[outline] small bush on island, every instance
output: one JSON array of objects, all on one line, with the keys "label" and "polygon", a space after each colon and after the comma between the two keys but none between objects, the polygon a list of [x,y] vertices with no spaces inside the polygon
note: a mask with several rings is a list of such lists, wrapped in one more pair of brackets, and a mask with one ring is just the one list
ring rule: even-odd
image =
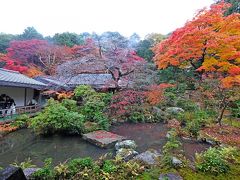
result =
[{"label": "small bush on island", "polygon": [[70,111],[60,103],[59,102],[52,99],[50,99],[47,105],[44,110],[40,113],[36,117],[32,118],[30,127],[34,129],[34,131],[38,134],[51,134],[59,132],[63,133],[74,134],[81,134],[81,133],[83,129],[84,116],[83,115],[76,112]]},{"label": "small bush on island", "polygon": [[77,112],[79,111],[79,107],[77,105],[77,101],[69,99],[63,99],[61,103],[62,105],[70,111]]},{"label": "small bush on island", "polygon": [[[38,134],[52,134],[57,133],[76,134],[80,134],[84,132],[88,132],[89,130],[108,129],[110,125],[108,118],[105,112],[107,105],[110,101],[111,97],[111,93],[99,93],[97,92],[89,86],[82,85],[76,88],[74,92],[76,101],[71,99],[64,99],[60,102],[52,99],[48,100],[47,104],[43,111],[41,112],[35,117],[31,119],[30,127]],[[97,124],[93,127],[88,128],[83,126],[86,124],[90,124],[86,122],[92,122]]]},{"label": "small bush on island", "polygon": [[108,105],[111,99],[112,95],[111,93],[101,93],[97,92],[92,88],[86,85],[82,85],[77,87],[74,91],[74,95],[80,105],[79,110],[80,108],[80,113],[84,115],[87,122],[88,121],[97,123],[99,128],[97,129],[103,129],[107,130],[109,128],[110,124],[109,120],[105,112]]}]

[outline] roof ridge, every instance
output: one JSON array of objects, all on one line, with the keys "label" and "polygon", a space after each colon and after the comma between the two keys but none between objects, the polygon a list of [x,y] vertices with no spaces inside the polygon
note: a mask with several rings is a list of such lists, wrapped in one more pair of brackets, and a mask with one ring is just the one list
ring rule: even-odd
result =
[{"label": "roof ridge", "polygon": [[0,68],[1,71],[4,71],[13,73],[22,74],[18,71],[11,70]]}]

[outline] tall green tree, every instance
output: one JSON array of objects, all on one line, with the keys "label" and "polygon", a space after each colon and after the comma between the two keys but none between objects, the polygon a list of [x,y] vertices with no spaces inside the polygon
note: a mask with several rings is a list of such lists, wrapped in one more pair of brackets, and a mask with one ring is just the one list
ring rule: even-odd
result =
[{"label": "tall green tree", "polygon": [[137,33],[133,33],[129,38],[129,46],[130,48],[134,48],[134,50],[137,46],[137,45],[140,41],[141,40],[139,35]]},{"label": "tall green tree", "polygon": [[223,1],[227,3],[230,3],[232,6],[226,10],[225,14],[226,16],[234,13],[240,13],[240,1],[238,0],[215,0],[216,3],[221,3]]},{"label": "tall green tree", "polygon": [[27,27],[24,31],[23,33],[18,36],[18,40],[24,40],[39,39],[43,39],[43,35],[38,32],[34,27]]},{"label": "tall green tree", "polygon": [[16,36],[11,34],[0,33],[0,53],[6,53],[6,50],[9,46],[10,42],[16,38]]},{"label": "tall green tree", "polygon": [[163,35],[159,33],[151,33],[147,35],[146,35],[145,39],[139,42],[136,49],[137,54],[141,57],[148,61],[152,61],[153,56],[154,54],[151,48],[162,41],[162,40],[166,39],[167,36]]},{"label": "tall green tree", "polygon": [[232,5],[226,12],[226,13],[224,14],[229,15],[233,13],[240,13],[240,1],[238,0],[226,0],[224,1],[232,4]]},{"label": "tall green tree", "polygon": [[73,47],[75,45],[79,45],[84,43],[84,42],[83,38],[79,35],[75,34],[77,33],[63,32],[65,33],[58,33],[53,36],[53,40],[55,44],[60,45],[71,47]]},{"label": "tall green tree", "polygon": [[161,42],[162,40],[166,39],[166,35],[165,35],[158,33],[151,33],[147,35],[146,35],[145,39],[147,39],[151,41],[152,41],[153,45],[157,45],[156,44]]},{"label": "tall green tree", "polygon": [[143,40],[141,40],[138,44],[136,50],[137,54],[141,57],[148,61],[151,61],[153,57],[154,54],[152,50],[151,50],[153,43],[151,40],[145,39]]}]

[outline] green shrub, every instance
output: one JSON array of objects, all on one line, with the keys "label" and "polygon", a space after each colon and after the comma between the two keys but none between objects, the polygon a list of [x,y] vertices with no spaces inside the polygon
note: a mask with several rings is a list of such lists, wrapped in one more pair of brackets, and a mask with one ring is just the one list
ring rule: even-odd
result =
[{"label": "green shrub", "polygon": [[72,134],[81,134],[81,131],[82,133],[84,126],[83,128],[84,116],[76,112],[68,112],[66,113],[64,118],[65,118],[60,125],[58,130],[61,131],[66,132]]},{"label": "green shrub", "polygon": [[23,170],[27,168],[34,168],[37,166],[33,164],[31,159],[30,158],[26,158],[28,159],[24,159],[26,160],[20,163],[16,162],[15,162],[12,164],[11,165],[13,166],[22,168]]},{"label": "green shrub", "polygon": [[233,102],[233,104],[230,110],[231,110],[233,116],[239,118],[240,118],[240,100],[236,100],[238,101]]},{"label": "green shrub", "polygon": [[233,160],[235,156],[236,151],[234,149],[230,148],[231,149],[224,147],[226,148],[211,148],[211,147],[205,152],[200,154],[196,154],[196,166],[199,171],[213,173],[215,174],[226,173],[228,172],[230,168],[228,160]]},{"label": "green shrub", "polygon": [[80,107],[80,111],[85,117],[86,121],[96,122],[99,126],[99,129],[103,129],[107,130],[108,129],[110,125],[109,121],[107,117],[104,113],[107,106],[110,101],[111,97],[111,94],[109,93],[99,93],[97,92],[89,86],[84,85],[80,85],[82,86],[78,86],[74,91],[75,95],[76,98],[81,99],[83,103],[82,104]]},{"label": "green shrub", "polygon": [[69,110],[60,103],[51,99],[50,98],[47,105],[44,110],[31,120],[31,126],[37,134],[52,134],[56,132],[73,133],[79,134],[82,132],[83,128],[84,116],[76,112],[69,111]]},{"label": "green shrub", "polygon": [[175,129],[170,129],[172,130],[168,131],[168,135],[169,135],[167,143],[163,146],[163,152],[164,154],[173,153],[174,151],[175,150],[181,147],[181,143],[177,138],[177,131],[176,133]]},{"label": "green shrub", "polygon": [[197,136],[201,128],[202,127],[206,125],[211,123],[213,121],[214,117],[214,113],[209,111],[199,110],[195,110],[197,111],[187,111],[178,115],[177,119],[184,125],[186,125],[186,129],[191,135],[196,136]]},{"label": "green shrub", "polygon": [[96,112],[94,118],[93,116],[94,123],[95,121],[98,125],[99,129],[101,129],[108,130],[110,126],[109,120],[108,119],[105,114],[104,114],[101,112]]},{"label": "green shrub", "polygon": [[106,160],[107,156],[103,156],[97,161],[93,161],[93,159],[89,157],[85,158],[80,158],[74,159],[68,162],[61,163],[53,168],[51,159],[46,159],[43,167],[39,170],[33,174],[33,179],[42,179],[49,180],[58,179],[136,179],[136,177],[144,171],[144,167],[136,162],[126,162],[119,159],[107,159]]},{"label": "green shrub", "polygon": [[176,106],[181,108],[185,110],[186,111],[194,111],[199,110],[199,108],[196,103],[190,100],[186,99],[179,98],[176,103]]},{"label": "green shrub", "polygon": [[194,136],[197,137],[199,133],[201,126],[199,121],[195,119],[191,120],[193,121],[188,121],[186,125],[186,128],[189,133]]},{"label": "green shrub", "polygon": [[78,172],[84,169],[85,168],[92,168],[94,166],[94,162],[92,158],[88,157],[86,158],[79,158],[71,160],[67,165],[68,165],[68,170],[71,176],[75,175]]},{"label": "green shrub", "polygon": [[130,113],[128,117],[124,117],[130,122],[136,123],[139,122],[145,122],[149,123],[158,122],[162,120],[161,117],[158,116],[158,114],[152,111],[152,107],[148,105],[144,105],[144,104],[141,106],[135,104],[130,107],[130,106],[128,107],[131,113]]},{"label": "green shrub", "polygon": [[54,173],[53,169],[52,160],[53,159],[49,158],[45,160],[44,163],[44,167],[37,171],[33,174],[33,179],[49,180],[54,179]]},{"label": "green shrub", "polygon": [[95,96],[90,96],[92,97],[88,99],[81,108],[81,112],[85,115],[87,119],[92,119],[95,115],[96,112],[103,112],[105,107],[106,107],[106,105],[102,99],[100,98],[102,97],[97,96],[93,95]]},{"label": "green shrub", "polygon": [[95,164],[92,168],[85,168],[81,171],[77,171],[79,172],[72,178],[75,179],[136,179],[137,176],[142,173],[142,172],[144,168],[139,165],[138,163],[134,162],[126,162],[119,160],[115,159],[113,160],[105,160],[101,166],[96,165],[96,164],[100,162],[95,162]]},{"label": "green shrub", "polygon": [[54,167],[54,171],[55,179],[67,179],[67,177],[69,173],[68,167],[66,163],[66,162],[62,163],[61,163]]},{"label": "green shrub", "polygon": [[128,119],[128,121],[136,123],[139,122],[144,122],[145,120],[145,116],[142,112],[134,111],[136,112],[132,112],[132,113]]},{"label": "green shrub", "polygon": [[77,112],[79,108],[78,109],[77,102],[75,100],[67,99],[63,99],[61,103],[62,105],[70,111]]},{"label": "green shrub", "polygon": [[163,105],[161,106],[167,106],[172,107],[170,106],[175,106],[175,101],[176,103],[177,97],[176,92],[172,92],[168,90],[172,88],[167,88],[165,92],[164,91],[165,100],[159,104]]},{"label": "green shrub", "polygon": [[30,118],[27,114],[23,114],[18,116],[17,116],[15,120],[13,120],[15,121],[10,124],[13,126],[15,126],[20,128],[27,127],[30,120]]},{"label": "green shrub", "polygon": [[164,146],[163,147],[163,155],[161,159],[162,165],[170,167],[173,167],[172,161],[172,157],[178,155],[178,156],[180,155],[180,151],[179,151],[181,147],[182,144],[181,143],[177,138],[177,133],[175,129],[170,129],[172,130],[168,131],[168,140]]},{"label": "green shrub", "polygon": [[92,86],[84,85],[79,85],[81,86],[77,86],[74,90],[74,96],[77,98],[85,98],[90,96],[96,93],[96,91],[92,88],[90,87]]},{"label": "green shrub", "polygon": [[109,173],[115,172],[117,169],[117,168],[111,160],[105,160],[103,166],[103,168],[102,168],[104,172]]}]

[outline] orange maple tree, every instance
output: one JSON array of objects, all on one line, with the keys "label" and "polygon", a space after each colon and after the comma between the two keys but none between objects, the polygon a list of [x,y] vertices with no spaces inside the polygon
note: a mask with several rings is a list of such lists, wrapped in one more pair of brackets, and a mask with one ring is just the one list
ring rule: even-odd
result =
[{"label": "orange maple tree", "polygon": [[155,55],[154,60],[158,67],[158,68],[163,69],[169,66],[177,66],[181,68],[193,67],[200,76],[204,75],[205,77],[209,77],[209,76],[220,79],[222,86],[228,88],[236,85],[240,85],[240,13],[235,13],[228,16],[224,16],[224,12],[229,8],[230,4],[222,2],[220,3],[214,4],[208,9],[204,9],[198,12],[198,14],[190,21],[186,23],[184,27],[180,28],[173,32],[169,38],[156,45],[153,49]]},{"label": "orange maple tree", "polygon": [[30,66],[23,74],[27,75],[27,76],[32,78],[37,76],[44,75],[44,74],[38,67],[31,65]]},{"label": "orange maple tree", "polygon": [[148,101],[151,105],[156,105],[165,99],[164,93],[166,89],[166,88],[173,87],[174,87],[174,85],[166,83],[162,83],[158,85],[154,85],[150,86],[149,90],[146,92],[146,96]]}]

